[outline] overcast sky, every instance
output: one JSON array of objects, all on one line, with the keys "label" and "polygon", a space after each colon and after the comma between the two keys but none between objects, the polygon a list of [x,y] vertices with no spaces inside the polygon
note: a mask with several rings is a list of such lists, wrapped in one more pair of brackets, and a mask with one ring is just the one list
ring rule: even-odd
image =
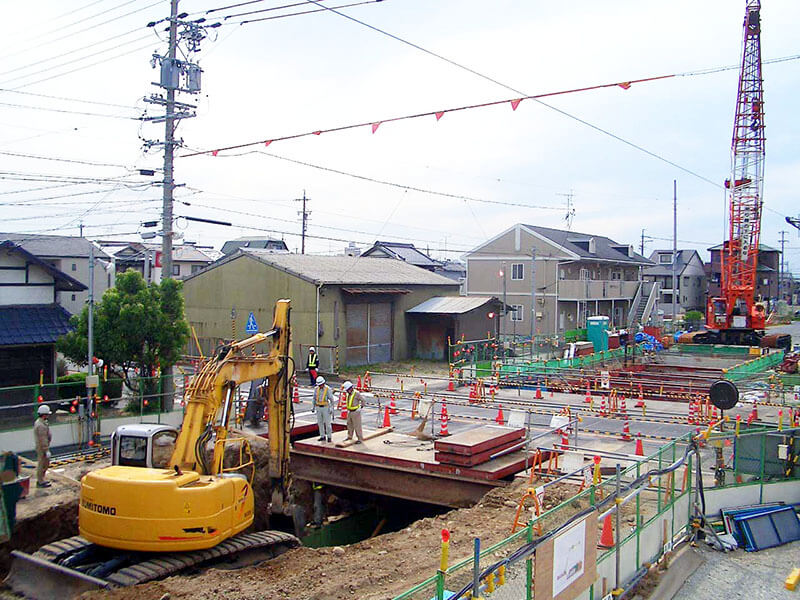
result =
[{"label": "overcast sky", "polygon": [[[525,99],[514,112],[508,104],[382,124],[375,133],[367,127],[176,160],[177,199],[175,214],[231,221],[234,228],[177,221],[185,239],[219,247],[227,238],[263,234],[284,237],[292,250],[300,245],[299,199],[306,192],[310,212],[308,252],[339,253],[350,240],[364,246],[378,239],[409,241],[437,256],[455,257],[518,222],[566,229],[568,194],[575,210],[571,230],[608,236],[638,248],[645,229],[645,252],[671,247],[673,179],[678,181],[678,245],[702,250],[723,240],[726,209],[722,183],[730,171],[730,147],[738,68],[546,98],[555,110]],[[182,0],[180,10],[224,25],[211,31],[195,57],[204,70],[202,95],[180,97],[198,106],[196,118],[181,121],[178,132],[186,147],[179,154],[536,94],[739,65],[745,0],[597,1],[543,2],[536,0],[383,0],[339,11],[396,37],[326,11],[239,25],[235,22],[320,8],[313,2],[270,0],[205,14],[234,2]],[[142,139],[159,140],[164,126],[139,122],[138,117],[160,113],[141,99],[159,91],[150,56],[166,51],[164,23],[148,29],[146,23],[168,16],[170,2],[147,0],[72,0],[6,3],[0,62],[0,203],[6,231],[78,234],[80,221],[91,238],[138,239],[139,222],[160,218],[160,188],[134,170],[161,167],[159,148],[144,152]],[[767,146],[762,243],[777,247],[781,230],[787,230],[787,262],[800,274],[800,238],[783,217],[797,214],[800,59],[764,64]],[[765,0],[762,12],[762,56],[765,61],[799,54],[800,3],[795,0]],[[224,19],[228,15],[296,3],[292,8]],[[320,5],[334,7],[352,2],[327,0]]]}]

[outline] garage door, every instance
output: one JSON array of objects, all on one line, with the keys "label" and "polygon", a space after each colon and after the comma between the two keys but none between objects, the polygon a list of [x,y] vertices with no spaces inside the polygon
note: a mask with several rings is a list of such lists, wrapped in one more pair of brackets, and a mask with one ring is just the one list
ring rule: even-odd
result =
[{"label": "garage door", "polygon": [[390,361],[392,356],[392,303],[370,303],[368,304],[346,304],[347,336],[347,365],[357,365]]}]

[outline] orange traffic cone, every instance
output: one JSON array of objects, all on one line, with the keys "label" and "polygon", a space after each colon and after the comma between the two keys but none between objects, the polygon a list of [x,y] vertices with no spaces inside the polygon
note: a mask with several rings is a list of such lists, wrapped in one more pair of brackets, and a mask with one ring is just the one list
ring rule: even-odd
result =
[{"label": "orange traffic cone", "polygon": [[293,390],[293,397],[292,399],[293,403],[300,403],[299,391],[298,387],[295,386]]},{"label": "orange traffic cone", "polygon": [[749,417],[748,418],[748,424],[752,423],[752,421],[758,420],[758,415],[757,400],[754,398],[751,412]]},{"label": "orange traffic cone", "polygon": [[606,408],[606,398],[603,394],[603,396],[601,396],[601,401],[600,412],[601,416],[606,416],[607,413]]},{"label": "orange traffic cone", "polygon": [[389,406],[390,414],[395,415],[397,415],[399,411],[398,410],[396,406],[395,397],[394,393],[392,393],[390,397],[390,404]]},{"label": "orange traffic cone", "polygon": [[477,384],[475,383],[470,387],[469,399],[477,399],[478,395],[477,394]]},{"label": "orange traffic cone", "polygon": [[503,425],[505,420],[503,412],[502,405],[498,405],[498,411],[497,415],[494,421],[500,425]]},{"label": "orange traffic cone", "polygon": [[624,423],[621,437],[621,441],[632,441],[633,437],[632,439],[630,432],[630,422],[626,419]]},{"label": "orange traffic cone", "polygon": [[449,419],[446,405],[443,401],[442,406],[440,420],[441,423],[440,428],[440,436],[448,436],[449,434],[448,427],[448,423]]},{"label": "orange traffic cone", "polygon": [[450,376],[447,390],[450,392],[454,392],[455,390],[455,382],[452,376]]},{"label": "orange traffic cone", "polygon": [[541,388],[541,384],[537,384],[535,399],[543,399]]},{"label": "orange traffic cone", "polygon": [[357,391],[361,391],[363,390],[362,386],[362,382],[361,377],[359,374],[357,377],[356,389]]},{"label": "orange traffic cone", "polygon": [[622,395],[621,400],[621,410],[622,414],[626,419],[627,417],[627,409],[625,397],[626,396]]},{"label": "orange traffic cone", "polygon": [[583,402],[588,404],[592,403],[592,399],[589,385],[587,384],[586,390],[586,394]]},{"label": "orange traffic cone", "polygon": [[390,414],[390,409],[389,407],[385,407],[383,422],[382,427],[387,428],[387,427],[391,427]]},{"label": "orange traffic cone", "polygon": [[639,386],[639,395],[637,403],[635,405],[636,408],[641,408],[644,406],[644,402],[642,386],[640,384]]},{"label": "orange traffic cone", "polygon": [[688,423],[691,424],[695,424],[696,420],[695,411],[695,403],[690,398],[689,402],[689,406]]},{"label": "orange traffic cone", "polygon": [[604,521],[600,541],[599,546],[603,548],[611,548],[615,545],[614,541],[613,528],[611,520],[611,514],[609,514]]},{"label": "orange traffic cone", "polygon": [[635,450],[635,455],[638,456],[644,456],[642,437],[641,439],[641,434],[640,432],[637,436]]},{"label": "orange traffic cone", "polygon": [[341,413],[340,418],[347,420],[346,395],[346,391],[345,393],[343,389],[340,393],[339,402],[339,408],[341,409]]},{"label": "orange traffic cone", "polygon": [[569,446],[569,442],[568,433],[566,430],[561,430],[561,449],[564,450],[568,450]]}]

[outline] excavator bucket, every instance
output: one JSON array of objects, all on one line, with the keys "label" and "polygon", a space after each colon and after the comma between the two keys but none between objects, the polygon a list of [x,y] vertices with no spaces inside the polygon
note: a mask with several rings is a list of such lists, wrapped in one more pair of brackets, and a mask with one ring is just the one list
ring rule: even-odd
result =
[{"label": "excavator bucket", "polygon": [[108,582],[62,566],[20,551],[15,550],[11,553],[14,559],[9,573],[4,581],[13,591],[33,600],[45,600],[56,598],[67,600],[75,598],[87,591],[110,587]]}]

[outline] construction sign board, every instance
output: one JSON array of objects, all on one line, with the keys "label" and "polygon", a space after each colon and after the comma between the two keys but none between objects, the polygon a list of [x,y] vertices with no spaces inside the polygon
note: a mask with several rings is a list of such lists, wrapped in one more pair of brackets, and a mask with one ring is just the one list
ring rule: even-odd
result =
[{"label": "construction sign board", "polygon": [[595,510],[586,517],[538,547],[535,552],[534,597],[538,600],[573,600],[585,592],[597,578],[596,561],[597,550],[598,514]]},{"label": "construction sign board", "polygon": [[610,372],[606,370],[602,370],[604,371],[601,371],[601,388],[604,389],[610,389]]}]

